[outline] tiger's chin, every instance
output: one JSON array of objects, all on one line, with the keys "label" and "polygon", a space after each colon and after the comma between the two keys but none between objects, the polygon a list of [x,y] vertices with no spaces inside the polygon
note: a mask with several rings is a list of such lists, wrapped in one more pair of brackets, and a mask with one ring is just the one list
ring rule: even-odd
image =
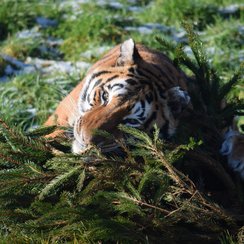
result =
[{"label": "tiger's chin", "polygon": [[[101,151],[101,152],[106,154],[107,153],[121,153],[121,149],[118,144],[114,143],[109,144],[105,144],[101,142],[102,143],[97,143],[99,144],[95,146]],[[91,143],[91,145],[85,145],[81,143],[77,140],[74,140],[72,144],[72,152],[75,154],[80,155],[86,152],[91,148],[94,147]]]},{"label": "tiger's chin", "polygon": [[80,143],[78,140],[74,140],[72,144],[72,152],[75,154],[81,154],[85,152],[88,148],[89,147],[85,145]]}]

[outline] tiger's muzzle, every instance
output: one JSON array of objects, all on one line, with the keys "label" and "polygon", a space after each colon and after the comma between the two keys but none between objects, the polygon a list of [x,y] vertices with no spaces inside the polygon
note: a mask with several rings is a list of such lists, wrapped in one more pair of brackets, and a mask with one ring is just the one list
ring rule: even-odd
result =
[{"label": "tiger's muzzle", "polygon": [[[73,141],[72,150],[75,154],[80,154],[91,145],[95,145],[101,149],[104,152],[112,150],[116,147],[115,139],[118,139],[122,137],[122,133],[117,127],[121,122],[125,116],[129,114],[130,108],[129,101],[119,105],[112,103],[106,106],[99,106],[89,111],[83,116],[76,120],[74,127],[74,136],[75,140]],[[106,135],[105,137],[103,131],[104,131]],[[111,134],[111,136],[108,135]]]}]

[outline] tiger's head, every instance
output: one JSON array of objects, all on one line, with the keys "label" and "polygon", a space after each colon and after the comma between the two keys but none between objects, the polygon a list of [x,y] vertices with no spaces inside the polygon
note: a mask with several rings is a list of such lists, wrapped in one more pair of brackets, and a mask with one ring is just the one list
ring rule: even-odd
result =
[{"label": "tiger's head", "polygon": [[161,53],[148,49],[140,45],[136,46],[133,40],[130,39],[122,43],[115,58],[113,52],[104,57],[96,67],[88,74],[83,82],[83,86],[79,96],[78,105],[79,114],[74,123],[74,139],[72,147],[73,152],[79,154],[91,144],[97,145],[102,151],[107,152],[114,150],[117,146],[112,140],[100,136],[93,132],[96,130],[105,130],[112,134],[116,138],[120,138],[123,136],[117,125],[122,124],[138,128],[150,134],[153,130],[155,123],[159,129],[161,138],[167,138],[173,134],[176,128],[181,113],[188,104],[190,99],[186,91],[185,79],[183,73],[175,68],[169,59]]}]

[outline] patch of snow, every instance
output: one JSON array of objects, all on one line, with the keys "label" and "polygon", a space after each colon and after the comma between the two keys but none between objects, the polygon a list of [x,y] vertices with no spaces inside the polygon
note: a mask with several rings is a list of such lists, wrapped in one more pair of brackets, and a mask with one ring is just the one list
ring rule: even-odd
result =
[{"label": "patch of snow", "polygon": [[178,43],[187,43],[188,39],[187,38],[187,34],[185,30],[182,29],[178,31],[173,30],[171,35],[174,41],[176,41]]},{"label": "patch of snow", "polygon": [[132,6],[128,7],[128,10],[132,12],[142,12],[143,10],[143,8],[138,6]]},{"label": "patch of snow", "polygon": [[242,62],[244,61],[244,50],[241,50],[239,53],[239,61]]},{"label": "patch of snow", "polygon": [[207,48],[206,49],[206,53],[209,55],[216,55],[214,54],[223,55],[224,53],[224,51],[218,48],[214,47],[209,47]]},{"label": "patch of snow", "polygon": [[41,53],[43,57],[44,55],[55,59],[55,58],[59,57],[61,53],[60,52],[57,48],[51,47],[45,44],[41,44],[38,48],[38,49]]},{"label": "patch of snow", "polygon": [[25,63],[7,55],[1,54],[0,53],[0,57],[5,60],[7,64],[4,71],[4,76],[0,77],[0,81],[6,81],[8,77],[14,75],[27,74],[39,71],[40,72],[44,74],[60,73],[64,73],[69,74],[71,75],[80,73],[81,70],[87,70],[90,66],[90,64],[86,62],[70,62],[50,60],[46,60],[37,58],[33,58],[29,57],[27,58]]},{"label": "patch of snow", "polygon": [[155,31],[159,31],[168,35],[171,35],[171,38],[175,41],[179,43],[185,43],[187,42],[187,38],[186,31],[182,29],[176,30],[175,28],[159,24],[160,23],[149,23],[144,25],[136,27],[128,26],[124,28],[125,30],[130,31],[135,31],[140,33],[141,34],[151,34]]},{"label": "patch of snow", "polygon": [[53,27],[57,26],[58,23],[57,20],[54,20],[43,17],[39,16],[41,17],[36,17],[36,20],[35,18],[36,23],[42,27],[43,28]]},{"label": "patch of snow", "polygon": [[8,64],[5,68],[4,72],[6,76],[7,75],[8,76],[14,74],[15,70],[13,69],[11,65]]},{"label": "patch of snow", "polygon": [[89,50],[86,51],[80,54],[80,56],[87,59],[91,59],[93,57],[98,57],[105,53],[107,51],[112,47],[108,46],[102,46],[100,47],[94,48],[94,47]]},{"label": "patch of snow", "polygon": [[190,56],[194,56],[193,52],[190,46],[185,46],[183,49],[186,54]]},{"label": "patch of snow", "polygon": [[58,46],[62,44],[63,43],[63,39],[54,38],[52,37],[48,37],[46,41],[50,46]]},{"label": "patch of snow", "polygon": [[125,27],[125,30],[130,31],[137,31],[142,34],[150,34],[154,32],[152,31],[159,30],[157,31],[167,32],[171,31],[171,28],[167,26],[156,23],[149,23],[144,25],[136,27],[129,26]]},{"label": "patch of snow", "polygon": [[133,4],[137,4],[138,2],[138,0],[127,0],[128,3]]},{"label": "patch of snow", "polygon": [[159,30],[165,32],[167,32],[172,30],[172,28],[158,23],[147,23],[149,24],[145,24],[144,26],[149,29],[154,29]]},{"label": "patch of snow", "polygon": [[78,10],[80,11],[76,10],[74,11],[76,12],[72,12],[72,15],[68,14],[63,15],[64,20],[65,19],[68,19],[73,21],[77,19],[77,17],[83,13],[83,10]]},{"label": "patch of snow", "polygon": [[82,4],[91,2],[88,0],[74,0],[72,1],[62,1],[59,6],[62,9],[72,8],[70,9],[74,11],[74,12],[80,9]]},{"label": "patch of snow", "polygon": [[33,27],[32,29],[28,29],[20,31],[16,33],[16,37],[22,39],[34,38],[38,38],[42,36],[43,35],[39,32],[37,27]]},{"label": "patch of snow", "polygon": [[85,70],[89,68],[90,66],[90,64],[85,62],[77,62],[73,63],[68,61],[61,61],[49,60],[45,60],[37,58],[34,58],[28,57],[26,61],[29,65],[30,64],[36,68],[36,69],[45,74],[49,73],[65,73],[70,74],[79,73],[81,69],[82,70]]},{"label": "patch of snow", "polygon": [[137,27],[131,27],[129,26],[125,27],[125,30],[130,31],[136,31],[142,34],[149,34],[153,33],[153,31],[157,30],[162,32],[167,33],[171,31],[172,29],[172,28],[167,26],[156,23],[150,23]]},{"label": "patch of snow", "polygon": [[98,1],[101,2],[101,6],[103,4],[105,4],[112,8],[117,9],[123,9],[124,7],[124,5],[118,2],[113,1],[109,2],[103,1]]},{"label": "patch of snow", "polygon": [[19,69],[22,69],[27,66],[26,64],[18,60],[17,59],[5,54],[0,54],[0,57],[8,63],[15,67]]},{"label": "patch of snow", "polygon": [[208,47],[207,49],[206,47],[206,52],[211,55],[214,55],[216,52],[216,48],[214,47]]},{"label": "patch of snow", "polygon": [[[116,10],[126,9],[128,11],[135,12],[139,12],[143,10],[143,8],[138,6],[128,6],[128,7],[121,3],[117,1],[101,0],[99,0],[95,2],[98,6],[107,6]],[[129,1],[127,2],[134,5],[135,3],[136,5],[136,1],[135,1],[131,0],[133,1]]]},{"label": "patch of snow", "polygon": [[7,82],[8,80],[8,76],[5,75],[0,77],[0,82]]},{"label": "patch of snow", "polygon": [[219,13],[225,15],[229,15],[234,14],[239,10],[244,7],[244,4],[231,4],[231,5],[224,7],[219,8]]},{"label": "patch of snow", "polygon": [[244,36],[244,25],[240,26],[238,26],[238,33],[242,36]]},{"label": "patch of snow", "polygon": [[37,109],[35,108],[28,108],[30,109],[26,109],[26,112],[30,113],[33,117],[36,116],[37,112]]}]

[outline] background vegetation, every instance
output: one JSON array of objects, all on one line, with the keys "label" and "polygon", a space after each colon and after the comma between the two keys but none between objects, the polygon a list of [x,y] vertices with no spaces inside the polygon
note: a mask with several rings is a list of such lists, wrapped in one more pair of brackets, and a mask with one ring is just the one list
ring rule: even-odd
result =
[{"label": "background vegetation", "polygon": [[[218,0],[185,1],[181,0],[165,1],[61,1],[14,1],[2,0],[0,10],[0,125],[1,170],[0,213],[0,231],[1,239],[8,243],[20,242],[24,243],[35,242],[53,243],[57,242],[86,243],[116,241],[128,243],[156,243],[160,241],[171,243],[186,241],[194,243],[198,241],[207,242],[235,243],[243,241],[243,219],[237,217],[243,215],[243,184],[230,176],[224,160],[217,154],[221,141],[220,132],[237,110],[243,108],[244,86],[242,69],[244,36],[244,14],[242,1]],[[158,140],[157,132],[152,140],[142,133],[122,128],[136,140],[126,141],[126,145],[138,143],[133,151],[125,146],[126,159],[106,157],[94,149],[79,157],[70,154],[54,155],[50,148],[54,147],[60,151],[67,152],[67,146],[59,142],[46,142],[41,136],[47,133],[46,129],[30,132],[42,124],[64,95],[68,93],[83,77],[89,65],[95,62],[110,48],[130,37],[153,48],[159,49],[167,54],[190,75],[198,75],[197,86],[203,88],[203,104],[196,99],[195,107],[201,111],[203,105],[208,105],[207,117],[201,117],[201,125],[197,119],[201,114],[196,114],[191,121],[196,133],[186,133],[184,125],[179,130],[177,137],[178,144],[168,145]],[[219,105],[223,96],[228,100],[230,110],[222,112]],[[191,180],[177,170],[175,166],[190,176]],[[196,37],[191,28],[199,35],[201,41]],[[211,130],[210,138],[205,132]],[[184,19],[191,25],[183,24]],[[244,123],[241,116],[239,123]]]}]

